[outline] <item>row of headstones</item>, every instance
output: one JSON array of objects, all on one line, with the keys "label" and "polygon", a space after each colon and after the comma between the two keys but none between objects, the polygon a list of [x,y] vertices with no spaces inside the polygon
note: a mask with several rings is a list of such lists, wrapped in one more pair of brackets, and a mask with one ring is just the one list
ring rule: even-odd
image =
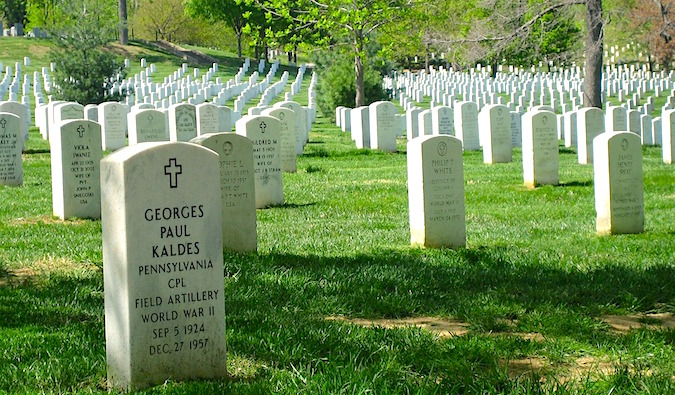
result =
[{"label": "row of headstones", "polygon": [[[221,377],[226,376],[222,249],[226,229],[242,226],[212,198],[220,193],[223,200],[223,169],[229,161],[238,162],[237,168],[254,165],[250,157],[235,159],[232,154],[243,149],[221,150],[230,144],[245,145],[251,149],[251,140],[234,135],[218,134],[205,137],[199,142],[212,150],[185,143],[149,143],[125,148],[101,160],[103,253],[107,370],[109,387],[127,390],[141,389],[161,383],[170,378],[174,380]],[[464,247],[466,243],[465,203],[461,141],[451,136],[423,136],[408,142],[408,172],[411,243],[432,247]],[[596,228],[599,233],[636,233],[644,230],[644,214],[640,142],[633,133],[605,133],[594,141],[596,163],[594,171],[596,211]],[[251,119],[253,130],[262,133],[259,119]],[[269,139],[268,135],[262,134],[252,138]]]},{"label": "row of headstones", "polygon": [[16,23],[8,29],[4,29],[2,22],[1,20],[0,23],[0,37],[4,36],[19,37],[23,37],[24,35],[24,25],[21,23]]},{"label": "row of headstones", "polygon": [[[465,197],[463,174],[462,141],[452,136],[439,135],[435,136],[422,136],[409,141],[407,145],[407,157],[410,231],[412,244],[428,247],[466,247]],[[593,140],[595,206],[596,210],[596,231],[601,234],[641,233],[644,229],[644,217],[642,157],[641,143],[638,136],[629,132],[607,132],[599,135]],[[553,165],[557,166],[557,143],[553,128],[546,126],[545,118],[553,113],[531,114],[532,122],[525,132],[523,162],[526,184],[530,181],[557,181],[557,169],[552,171]],[[543,180],[549,176],[555,176],[555,180]]]},{"label": "row of headstones", "polygon": [[[556,152],[558,139],[564,139],[566,147],[577,147],[579,164],[592,164],[591,146],[594,138],[605,131],[630,131],[639,136],[642,143],[646,145],[662,144],[663,161],[668,164],[673,163],[675,120],[675,110],[664,111],[665,127],[661,118],[652,120],[650,116],[634,111],[627,112],[623,107],[609,107],[606,113],[596,108],[585,108],[560,116],[552,112],[552,108],[545,106],[534,107],[524,115],[508,111],[507,107],[500,105],[485,106],[479,113],[474,102],[456,102],[454,109],[443,105],[430,110],[412,109],[407,111],[405,116],[396,113],[396,107],[384,104],[389,108],[388,117],[393,112],[393,120],[385,121],[395,127],[384,134],[389,135],[387,148],[395,150],[395,142],[391,145],[391,135],[394,139],[402,134],[402,130],[406,129],[407,139],[411,140],[419,136],[444,134],[458,137],[462,142],[464,150],[477,150],[483,147],[484,159],[485,163],[493,163],[511,160],[511,147],[525,146],[523,131],[532,118],[526,115],[545,112],[547,122],[554,132]],[[336,108],[336,124],[344,131],[350,131],[357,148],[382,148],[372,146],[373,133],[371,127],[378,127],[377,111],[373,107],[380,106],[380,102],[355,109],[340,107]],[[634,118],[632,124],[628,122],[628,113]],[[382,124],[375,133],[382,134]]]}]

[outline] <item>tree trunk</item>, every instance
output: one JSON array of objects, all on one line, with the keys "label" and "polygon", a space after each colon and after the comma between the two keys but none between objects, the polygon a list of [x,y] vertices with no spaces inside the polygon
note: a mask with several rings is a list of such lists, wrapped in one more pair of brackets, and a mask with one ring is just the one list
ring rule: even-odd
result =
[{"label": "tree trunk", "polygon": [[428,42],[425,47],[425,70],[428,74],[430,70],[429,67],[430,47],[430,45]]},{"label": "tree trunk", "polygon": [[127,18],[127,4],[126,0],[119,0],[118,4],[119,6],[119,40],[120,44],[125,45],[129,43],[128,29]]},{"label": "tree trunk", "polygon": [[601,89],[603,49],[603,31],[602,4],[601,0],[586,0],[586,18],[587,32],[586,36],[584,88],[583,103],[584,107],[593,107],[602,108]]},{"label": "tree trunk", "polygon": [[360,53],[357,52],[355,55],[355,81],[356,89],[355,104],[355,108],[357,108],[365,105],[365,82],[364,75],[365,73],[362,59]]},{"label": "tree trunk", "polygon": [[237,42],[238,48],[237,46],[238,52],[238,58],[242,59],[242,34],[240,33],[238,34],[237,35]]}]

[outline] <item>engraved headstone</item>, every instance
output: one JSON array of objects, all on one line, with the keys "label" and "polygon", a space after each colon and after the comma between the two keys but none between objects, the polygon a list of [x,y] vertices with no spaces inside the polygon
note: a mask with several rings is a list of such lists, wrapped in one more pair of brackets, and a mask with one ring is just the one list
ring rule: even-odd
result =
[{"label": "engraved headstone", "polygon": [[463,170],[462,147],[461,141],[453,136],[438,135],[436,136],[422,136],[407,142],[408,195],[409,193],[409,216],[411,236],[411,243],[431,247],[450,247],[454,248],[466,246],[465,204]]},{"label": "engraved headstone", "polygon": [[601,109],[594,107],[585,107],[577,111],[577,130],[578,164],[593,164],[593,139],[604,132],[604,123],[605,117],[603,112]]},{"label": "engraved headstone", "polygon": [[76,218],[83,218],[100,219],[101,213],[100,162],[102,157],[101,126],[97,122],[81,119],[65,121],[53,127],[50,140],[51,149],[52,193],[53,214],[61,219]]},{"label": "engraved headstone", "polygon": [[255,194],[256,208],[262,208],[284,204],[282,171],[281,166],[281,148],[280,137],[281,125],[279,120],[273,117],[262,116],[248,116],[241,119],[235,124],[236,133],[249,138],[253,144]]},{"label": "engraved headstone", "polygon": [[220,110],[215,104],[207,103],[203,103],[196,106],[197,134],[198,136],[209,133],[218,133],[230,131],[230,129],[221,124]]},{"label": "engraved headstone", "polygon": [[168,115],[169,121],[169,135],[170,141],[188,141],[197,136],[196,109],[194,105],[186,103],[178,103],[169,107]]},{"label": "engraved headstone", "polygon": [[529,187],[534,187],[538,185],[557,185],[559,182],[559,163],[558,140],[556,124],[556,114],[549,111],[529,111],[523,115],[523,129],[522,154],[524,181],[525,185]]},{"label": "engraved headstone", "polygon": [[368,106],[362,106],[351,110],[350,121],[351,119],[351,135],[357,149],[370,148],[369,116],[369,110]]},{"label": "engraved headstone", "polygon": [[478,121],[483,149],[484,162],[489,164],[511,162],[512,158],[512,141],[510,121],[510,114],[508,108],[502,105],[488,105],[481,110],[479,114]]},{"label": "engraved headstone", "polygon": [[190,141],[211,149],[219,154],[220,168],[220,176],[221,200],[223,227],[223,249],[241,252],[255,252],[257,248],[256,219],[255,194],[253,162],[253,146],[250,139],[233,133],[204,134]]},{"label": "engraved headstone", "polygon": [[105,304],[105,325],[108,387],[112,389],[139,390],[171,380],[226,377],[225,307],[223,283],[222,224],[221,216],[219,159],[215,152],[195,144],[159,142],[137,144],[115,152],[101,161],[103,268]]},{"label": "engraved headstone", "polygon": [[596,229],[599,234],[612,234],[641,233],[644,229],[644,202],[641,140],[639,136],[630,132],[606,132],[594,139],[594,183],[596,216]]},{"label": "engraved headstone", "polygon": [[662,147],[662,155],[664,163],[669,164],[674,164],[675,148],[675,109],[664,111],[661,118],[661,132],[662,137],[661,141]]},{"label": "engraved headstone", "polygon": [[19,186],[23,184],[22,140],[22,127],[20,118],[16,115],[4,112],[0,112],[0,185]]},{"label": "engraved headstone", "polygon": [[454,113],[453,109],[447,106],[440,106],[432,108],[432,133],[435,135],[449,135],[454,136]]},{"label": "engraved headstone", "polygon": [[261,115],[265,115],[277,118],[280,122],[281,127],[280,134],[281,164],[283,172],[297,172],[297,165],[296,142],[297,144],[296,134],[297,130],[295,124],[297,122],[295,112],[289,108],[283,107],[277,108],[270,108],[263,111]]},{"label": "engraved headstone", "polygon": [[126,107],[120,103],[114,102],[107,102],[98,105],[98,119],[102,129],[102,146],[103,150],[115,150],[126,146],[127,115]]},{"label": "engraved headstone", "polygon": [[627,112],[625,108],[620,106],[608,106],[606,110],[605,117],[605,131],[628,131],[628,119]]},{"label": "engraved headstone", "polygon": [[418,107],[413,107],[406,110],[406,132],[407,140],[411,140],[419,136],[419,115],[422,111],[422,109]]},{"label": "engraved headstone", "polygon": [[133,111],[127,114],[129,131],[129,145],[132,145],[144,142],[154,142],[169,141],[166,125],[166,119],[165,114],[161,111],[153,109],[145,109],[143,110]]},{"label": "engraved headstone", "polygon": [[455,104],[454,110],[455,136],[459,138],[462,141],[464,150],[471,151],[480,149],[478,126],[478,109],[476,103],[468,101],[461,101]]},{"label": "engraved headstone", "polygon": [[371,148],[392,152],[396,152],[397,121],[396,116],[397,110],[393,103],[385,101],[378,101],[369,105],[370,139]]}]

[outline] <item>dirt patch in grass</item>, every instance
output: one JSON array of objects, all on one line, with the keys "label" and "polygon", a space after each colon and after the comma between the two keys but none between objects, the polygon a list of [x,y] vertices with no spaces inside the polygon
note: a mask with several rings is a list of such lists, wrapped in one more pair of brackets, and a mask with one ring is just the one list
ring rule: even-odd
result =
[{"label": "dirt patch in grass", "polygon": [[13,225],[19,225],[52,224],[79,225],[86,222],[86,220],[80,219],[73,219],[61,220],[60,218],[52,216],[40,216],[42,217],[19,218],[13,219],[7,222]]},{"label": "dirt patch in grass", "polygon": [[549,362],[546,358],[538,356],[528,356],[528,357],[510,360],[500,360],[499,364],[505,370],[509,377],[514,378],[536,376],[543,376],[540,381],[546,381],[554,377],[557,382],[563,383],[571,381],[578,381],[590,377],[606,376],[614,373],[616,365],[612,362],[602,361],[595,357],[588,356],[580,357],[570,363],[556,366]]},{"label": "dirt patch in grass", "polygon": [[538,357],[531,357],[509,360],[500,360],[500,366],[505,369],[510,378],[514,378],[524,376],[539,375],[543,374],[546,370],[550,369],[550,365],[545,358],[536,356]]},{"label": "dirt patch in grass", "polygon": [[616,315],[606,315],[601,317],[604,322],[611,326],[612,330],[619,333],[626,333],[631,330],[645,328],[654,330],[675,328],[675,318],[672,313],[654,313],[652,314]]},{"label": "dirt patch in grass", "polygon": [[463,336],[469,332],[469,324],[456,319],[452,319],[432,317],[419,317],[396,319],[370,319],[350,318],[338,316],[336,317],[327,317],[326,320],[335,321],[346,322],[365,327],[380,327],[390,329],[394,328],[417,327],[427,330],[443,338],[458,336]]},{"label": "dirt patch in grass", "polygon": [[91,263],[83,263],[61,258],[47,258],[41,259],[19,268],[10,268],[4,273],[0,274],[0,287],[11,286],[33,285],[38,284],[43,277],[53,273],[76,275],[80,275],[101,270],[99,267]]}]

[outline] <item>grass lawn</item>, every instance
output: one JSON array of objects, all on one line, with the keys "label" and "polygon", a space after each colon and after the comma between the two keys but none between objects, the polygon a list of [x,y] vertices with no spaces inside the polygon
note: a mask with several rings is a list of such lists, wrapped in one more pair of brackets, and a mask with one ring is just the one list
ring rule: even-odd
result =
[{"label": "grass lawn", "polygon": [[[675,168],[662,162],[660,148],[644,148],[645,233],[606,237],[596,236],[592,167],[577,164],[575,151],[560,147],[560,185],[528,189],[523,186],[520,150],[515,150],[512,164],[484,165],[481,152],[464,152],[467,231],[467,249],[421,249],[409,245],[405,142],[398,140],[399,153],[355,149],[353,143],[326,118],[318,118],[295,174],[284,174],[285,205],[258,211],[258,254],[224,253],[229,378],[211,381],[167,382],[146,393],[440,393],[511,393],[666,394],[675,392]],[[55,219],[51,206],[49,146],[33,127],[24,158],[24,186],[0,190],[0,393],[107,393],[100,221]]]}]

